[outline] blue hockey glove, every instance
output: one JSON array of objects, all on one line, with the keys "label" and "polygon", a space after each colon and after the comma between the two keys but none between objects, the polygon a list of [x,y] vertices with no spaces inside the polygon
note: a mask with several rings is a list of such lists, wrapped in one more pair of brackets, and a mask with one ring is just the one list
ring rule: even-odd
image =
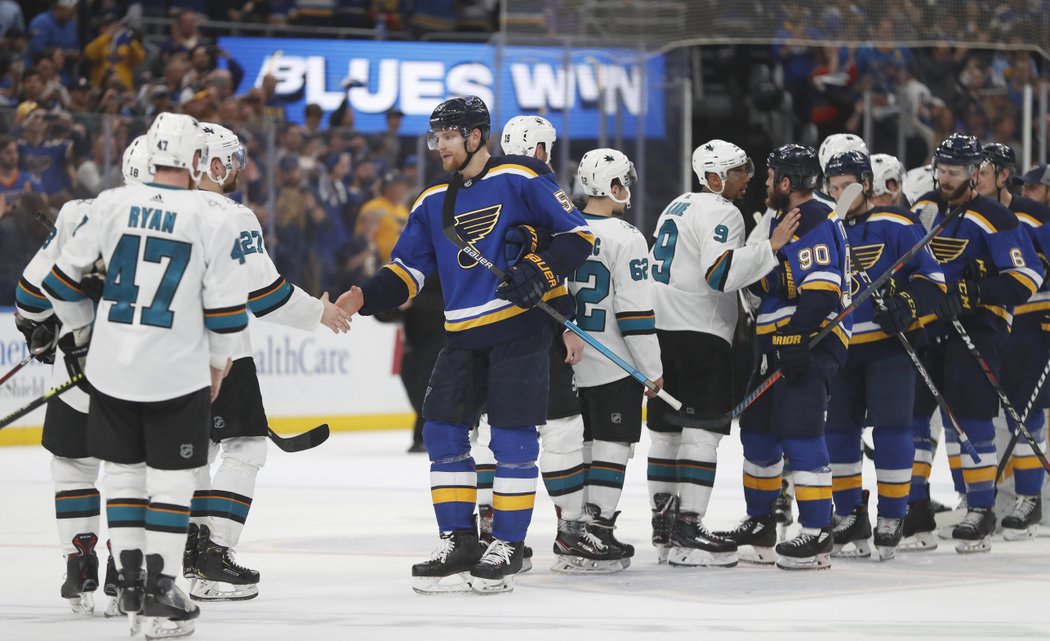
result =
[{"label": "blue hockey glove", "polygon": [[950,321],[961,315],[971,314],[976,310],[980,300],[980,288],[977,281],[963,279],[950,286],[946,295],[936,307],[935,313],[939,320]]},{"label": "blue hockey glove", "polygon": [[544,294],[553,289],[559,284],[559,278],[551,267],[545,254],[530,253],[524,256],[522,260],[509,268],[505,276],[496,289],[496,296],[501,299],[506,300],[521,308],[526,309],[533,307],[541,301]]},{"label": "blue hockey glove", "polygon": [[964,266],[961,277],[965,280],[977,281],[998,275],[998,270],[991,260],[979,258],[972,258]]},{"label": "blue hockey glove", "polygon": [[902,292],[884,299],[885,309],[881,309],[877,304],[874,309],[873,319],[886,334],[897,334],[905,332],[909,326],[917,320],[918,314],[916,303],[910,294],[906,292]]},{"label": "blue hockey glove", "polygon": [[504,236],[504,253],[508,266],[516,265],[527,255],[545,250],[551,239],[551,234],[545,230],[538,229],[530,225],[518,225],[508,229]]},{"label": "blue hockey glove", "polygon": [[809,372],[813,364],[813,357],[808,344],[808,335],[793,332],[789,327],[784,327],[772,335],[772,343],[780,363],[780,369],[785,379],[789,381],[796,380]]}]

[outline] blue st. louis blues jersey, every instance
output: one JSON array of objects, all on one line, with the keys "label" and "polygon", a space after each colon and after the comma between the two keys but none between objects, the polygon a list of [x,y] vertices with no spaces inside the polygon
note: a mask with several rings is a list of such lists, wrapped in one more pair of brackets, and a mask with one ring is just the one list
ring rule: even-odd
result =
[{"label": "blue st. louis blues jersey", "polygon": [[[1020,225],[1016,216],[1000,203],[986,197],[979,196],[963,205],[964,210],[932,239],[930,247],[941,266],[949,287],[960,280],[967,265],[976,259],[990,261],[998,273],[980,281],[980,308],[971,316],[963,318],[964,323],[984,324],[998,331],[1009,331],[1014,306],[1025,303],[1043,284],[1044,270],[1028,235]],[[948,205],[939,199],[937,192],[929,192],[918,199],[912,209],[917,212],[930,204],[938,209],[934,224],[940,223],[949,212]],[[942,333],[946,330],[942,323],[935,322],[930,324],[933,332]]]},{"label": "blue st. louis blues jersey", "polygon": [[[1013,196],[1008,208],[1014,213],[1021,225],[1028,233],[1045,271],[1050,265],[1050,223],[1050,208],[1030,198],[1018,196]],[[1014,331],[1041,331],[1040,324],[1042,313],[1050,310],[1050,278],[1044,278],[1044,282],[1037,292],[1026,302],[1014,307]]]},{"label": "blue st. louis blues jersey", "polygon": [[[484,267],[460,251],[443,233],[443,207],[449,184],[447,177],[426,189],[413,204],[408,222],[393,250],[390,261],[363,288],[366,301],[361,313],[371,314],[397,306],[414,296],[423,286],[426,278],[438,269],[445,302],[445,326],[451,348],[481,348],[534,332],[551,320],[539,309],[525,310],[495,296],[498,279]],[[550,231],[553,237],[545,251],[559,280],[572,273],[590,254],[594,238],[580,212],[557,184],[548,166],[527,156],[504,156],[491,158],[482,172],[463,184],[455,198],[454,217],[456,233],[503,270],[509,269],[504,250],[504,232],[517,225],[527,224]],[[545,294],[545,300],[564,309],[571,303],[564,283]]]},{"label": "blue st. louis blues jersey", "polygon": [[[880,277],[903,255],[919,242],[926,233],[915,215],[904,209],[893,207],[877,207],[865,213],[848,219],[843,222],[855,267],[863,269],[872,281]],[[895,292],[907,291],[915,301],[920,317],[931,312],[946,290],[944,274],[930,250],[924,247],[892,277]],[[850,365],[863,363],[886,354],[899,353],[902,349],[900,342],[884,332],[873,319],[874,303],[871,297],[859,304],[852,315],[853,323],[848,359]],[[855,298],[868,287],[854,272],[851,279],[851,297]],[[908,330],[912,332],[921,328],[921,321],[917,320]]]},{"label": "blue st. louis blues jersey", "polygon": [[[756,328],[760,348],[764,353],[773,351],[771,339],[773,333],[789,324],[792,331],[810,335],[828,324],[848,305],[848,291],[845,287],[850,275],[845,235],[833,210],[817,200],[809,200],[799,206],[801,216],[796,236],[776,254],[781,264],[752,288],[761,298]],[[847,317],[818,346],[832,352],[840,366],[844,364],[853,320]],[[770,223],[770,235],[786,213],[778,211]]]}]

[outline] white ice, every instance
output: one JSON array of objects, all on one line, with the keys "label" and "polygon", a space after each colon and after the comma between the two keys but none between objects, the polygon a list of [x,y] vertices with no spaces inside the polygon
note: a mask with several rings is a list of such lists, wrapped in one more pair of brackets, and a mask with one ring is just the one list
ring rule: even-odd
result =
[{"label": "white ice", "polygon": [[[786,572],[774,568],[686,569],[658,566],[649,543],[649,509],[645,487],[645,439],[630,463],[617,536],[639,548],[631,568],[612,576],[570,577],[550,573],[555,514],[541,488],[528,542],[535,550],[535,570],[519,578],[514,593],[490,596],[420,597],[410,589],[410,565],[428,557],[437,537],[428,489],[428,465],[425,455],[403,453],[410,438],[403,432],[339,433],[315,450],[288,455],[272,447],[238,553],[238,561],[261,571],[260,596],[253,601],[203,605],[194,639],[225,641],[347,639],[432,641],[463,638],[573,640],[704,639],[797,639],[965,639],[1050,638],[1050,538],[1009,544],[996,537],[991,554],[959,555],[948,540],[934,553],[899,557],[889,563],[836,561],[826,572]],[[101,617],[104,599],[100,589],[94,618],[75,618],[58,592],[64,565],[58,551],[47,453],[39,447],[0,448],[0,481],[5,489],[0,537],[0,640],[9,641],[44,640],[81,641],[128,638],[126,622]],[[720,447],[721,462],[707,525],[724,529],[743,516],[739,444],[735,431]],[[933,496],[954,506],[955,500],[942,452],[934,466]],[[873,468],[866,462],[865,484],[874,490]]]}]

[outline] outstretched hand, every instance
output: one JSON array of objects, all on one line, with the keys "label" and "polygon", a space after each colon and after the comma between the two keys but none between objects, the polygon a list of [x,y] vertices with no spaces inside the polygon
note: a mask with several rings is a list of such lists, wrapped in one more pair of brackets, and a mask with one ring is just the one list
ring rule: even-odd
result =
[{"label": "outstretched hand", "polygon": [[791,240],[798,228],[801,215],[798,208],[794,208],[785,215],[783,219],[779,221],[776,227],[770,235],[770,241],[774,254],[782,248]]},{"label": "outstretched hand", "polygon": [[577,335],[570,331],[566,331],[563,335],[563,339],[566,349],[567,357],[566,355],[565,363],[572,365],[579,363],[582,359],[583,351],[585,347],[585,342]]},{"label": "outstretched hand", "polygon": [[324,292],[320,298],[323,305],[323,311],[320,323],[328,328],[335,334],[351,331],[351,317],[353,313],[345,310],[336,304],[330,303],[328,293]]},{"label": "outstretched hand", "polygon": [[345,292],[336,300],[335,305],[351,316],[359,311],[364,306],[364,295],[362,290],[358,286],[353,286],[346,292]]}]

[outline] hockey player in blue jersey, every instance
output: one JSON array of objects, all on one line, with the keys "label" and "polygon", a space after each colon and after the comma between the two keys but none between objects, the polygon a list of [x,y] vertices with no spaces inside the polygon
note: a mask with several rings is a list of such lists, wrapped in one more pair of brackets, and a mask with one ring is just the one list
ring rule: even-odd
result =
[{"label": "hockey player in blue jersey", "polygon": [[[979,456],[979,463],[960,455],[960,446],[953,430],[945,430],[950,465],[957,490],[966,494],[967,515],[952,533],[959,553],[989,551],[989,538],[995,530],[994,480],[997,461],[992,420],[999,412],[999,398],[951,322],[957,318],[997,377],[1014,306],[1026,302],[1043,283],[1043,269],[1027,234],[1019,225],[1017,217],[1001,204],[975,192],[978,167],[983,163],[983,152],[975,137],[952,133],[933,153],[937,189],[918,198],[912,209],[917,213],[930,204],[937,208],[934,225],[956,209],[962,212],[936,235],[930,245],[945,274],[949,292],[935,310],[937,320],[926,327],[931,342],[923,360]],[[929,501],[928,472],[915,470],[901,549],[924,550],[936,548],[935,523]],[[916,389],[914,430],[917,448],[929,448],[930,420],[936,403],[924,389]]]},{"label": "hockey player in blue jersey", "polygon": [[[853,326],[846,364],[832,380],[825,436],[831,460],[835,512],[840,518],[833,531],[834,543],[833,557],[870,558],[872,529],[862,482],[862,427],[873,425],[874,458],[878,491],[878,517],[873,539],[882,560],[891,559],[901,538],[911,479],[914,448],[911,429],[916,372],[896,335],[921,329],[920,316],[931,312],[946,290],[944,274],[930,251],[921,251],[891,279],[891,285],[883,290],[884,309],[878,308],[870,297],[852,313]],[[874,170],[868,156],[857,150],[833,156],[824,170],[830,196],[837,200],[848,185],[860,183],[864,189],[849,206],[844,222],[854,270],[863,269],[871,280],[877,278],[926,235],[917,218],[909,211],[894,206],[875,206]],[[865,282],[854,273],[850,286],[852,297],[866,289]]]},{"label": "hockey player in blue jersey", "polygon": [[790,144],[776,149],[768,156],[767,205],[776,211],[769,228],[771,233],[790,210],[798,208],[801,217],[795,238],[778,252],[779,265],[751,289],[761,297],[756,329],[763,363],[753,376],[755,383],[779,367],[784,377],[766,394],[760,397],[741,417],[741,437],[744,455],[744,490],[748,517],[734,530],[720,534],[738,545],[754,547],[754,557],[740,551],[740,560],[767,564],[775,561],[771,549],[777,539],[773,508],[780,491],[785,455],[790,459],[802,529],[795,538],[776,545],[776,564],[783,569],[818,569],[830,567],[832,474],[823,434],[830,379],[845,360],[850,324],[848,318],[812,350],[808,340],[841,312],[848,295],[849,268],[845,236],[832,210],[812,197],[820,172],[816,154],[808,147]]},{"label": "hockey player in blue jersey", "polygon": [[[1045,279],[1041,288],[1026,302],[1013,308],[1013,323],[1004,351],[1001,382],[1011,403],[1018,412],[1023,412],[1035,390],[1036,383],[1050,356],[1044,332],[1041,327],[1043,318],[1050,310],[1050,284]],[[1035,200],[1011,193],[1008,186],[1016,169],[1015,153],[1011,147],[1000,143],[990,143],[983,147],[985,157],[978,174],[977,191],[982,195],[997,201],[1014,213],[1020,225],[1028,234],[1044,266],[1050,253],[1050,208]],[[1002,521],[1004,540],[1022,540],[1035,535],[1042,517],[1041,493],[1044,471],[1027,441],[1022,438],[1017,441],[1010,464],[1013,474],[1013,487],[1017,498]],[[1044,410],[1048,405],[1048,389],[1045,384],[1024,423],[1038,443],[1046,439]],[[1017,431],[1013,421],[1008,415],[1006,420],[1010,433]]]},{"label": "hockey player in blue jersey", "polygon": [[[448,175],[426,189],[415,201],[406,227],[392,253],[392,261],[360,288],[352,288],[348,310],[371,314],[403,304],[421,288],[426,277],[437,269],[443,286],[448,344],[437,360],[424,406],[424,439],[431,461],[431,492],[441,538],[432,560],[412,566],[416,590],[423,593],[475,590],[482,593],[513,589],[513,576],[521,569],[525,536],[531,519],[538,474],[536,425],[546,419],[549,369],[548,358],[553,323],[536,305],[541,299],[556,307],[570,302],[562,280],[586,260],[594,240],[584,220],[544,163],[525,156],[491,157],[485,146],[491,125],[485,102],[474,96],[451,99],[439,105],[431,115],[428,145],[439,153]],[[493,490],[493,541],[483,551],[475,522],[476,468],[470,453],[469,432],[486,400],[492,432],[490,445],[497,461]],[[504,253],[505,231],[525,224],[550,231],[553,237],[546,250],[530,253],[510,267]],[[461,251],[446,236],[446,226],[507,272],[503,281]]]}]

